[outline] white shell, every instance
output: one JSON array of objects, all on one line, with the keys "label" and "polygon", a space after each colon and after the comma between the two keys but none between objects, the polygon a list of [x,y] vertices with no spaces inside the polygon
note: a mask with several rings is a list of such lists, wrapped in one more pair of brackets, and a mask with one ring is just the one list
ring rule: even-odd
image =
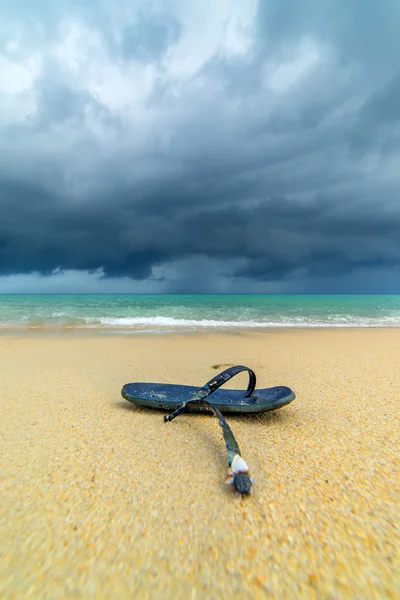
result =
[{"label": "white shell", "polygon": [[233,459],[233,460],[231,464],[231,470],[235,475],[241,473],[248,473],[249,469],[247,465],[243,459],[240,455],[236,454]]}]

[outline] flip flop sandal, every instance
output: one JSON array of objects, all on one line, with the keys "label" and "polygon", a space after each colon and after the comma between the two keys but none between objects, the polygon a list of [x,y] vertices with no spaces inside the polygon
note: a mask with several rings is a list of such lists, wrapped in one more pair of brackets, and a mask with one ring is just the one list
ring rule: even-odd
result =
[{"label": "flip flop sandal", "polygon": [[[222,413],[256,413],[270,411],[283,407],[295,399],[295,394],[289,387],[281,386],[259,389],[255,389],[256,383],[255,373],[248,367],[239,365],[228,368],[212,379],[202,387],[161,383],[128,383],[123,386],[121,393],[125,399],[139,406],[170,411],[175,411],[183,404],[194,400],[203,401],[212,395],[212,405]],[[218,389],[234,376],[246,370],[249,374],[249,383],[246,391],[228,389],[224,390]],[[202,412],[210,409],[201,402],[189,404],[187,410]]]}]

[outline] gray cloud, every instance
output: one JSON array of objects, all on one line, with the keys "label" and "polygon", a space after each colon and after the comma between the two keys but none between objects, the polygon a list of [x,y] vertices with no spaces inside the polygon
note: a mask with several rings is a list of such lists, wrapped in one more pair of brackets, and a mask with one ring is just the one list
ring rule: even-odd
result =
[{"label": "gray cloud", "polygon": [[161,58],[170,45],[178,41],[181,31],[181,26],[179,22],[169,15],[158,15],[152,18],[142,13],[136,21],[124,27],[122,32],[121,47],[122,54],[124,58],[148,61],[157,60]]},{"label": "gray cloud", "polygon": [[[340,291],[353,290],[358,280],[363,291],[370,272],[384,291],[400,264],[399,143],[400,91],[397,59],[400,42],[394,26],[400,11],[396,2],[389,1],[384,11],[370,2],[260,1],[252,13],[251,2],[237,14],[236,4],[226,1],[213,13],[192,3],[132,4],[125,2],[81,3],[74,1],[58,5],[32,2],[24,13],[19,2],[8,3],[10,27],[0,32],[4,74],[0,79],[0,187],[0,275],[39,273],[50,275],[56,269],[94,273],[100,269],[105,277],[145,280],[163,290],[203,289],[198,279],[203,279],[205,291],[261,290],[279,284],[283,290],[318,291],[336,285]],[[392,280],[393,291],[400,291],[399,278]]]}]

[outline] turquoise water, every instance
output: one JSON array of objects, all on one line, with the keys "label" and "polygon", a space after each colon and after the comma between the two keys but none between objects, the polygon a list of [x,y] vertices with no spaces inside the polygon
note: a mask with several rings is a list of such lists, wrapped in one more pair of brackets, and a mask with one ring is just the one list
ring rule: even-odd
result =
[{"label": "turquoise water", "polygon": [[283,328],[348,327],[400,327],[400,295],[208,295],[0,295],[0,331],[21,330],[73,328],[79,330],[99,330],[127,332],[160,332],[175,331]]}]

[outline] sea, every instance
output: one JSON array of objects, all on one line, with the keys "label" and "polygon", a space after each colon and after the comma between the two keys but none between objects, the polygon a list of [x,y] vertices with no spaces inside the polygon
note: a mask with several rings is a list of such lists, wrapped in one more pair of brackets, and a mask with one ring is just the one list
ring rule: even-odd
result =
[{"label": "sea", "polygon": [[19,332],[56,332],[61,331],[123,333],[127,334],[148,333],[158,334],[174,332],[215,331],[239,331],[278,329],[400,327],[400,295],[195,295],[73,294],[61,295],[49,294],[41,295],[2,294],[0,298],[0,333]]}]

